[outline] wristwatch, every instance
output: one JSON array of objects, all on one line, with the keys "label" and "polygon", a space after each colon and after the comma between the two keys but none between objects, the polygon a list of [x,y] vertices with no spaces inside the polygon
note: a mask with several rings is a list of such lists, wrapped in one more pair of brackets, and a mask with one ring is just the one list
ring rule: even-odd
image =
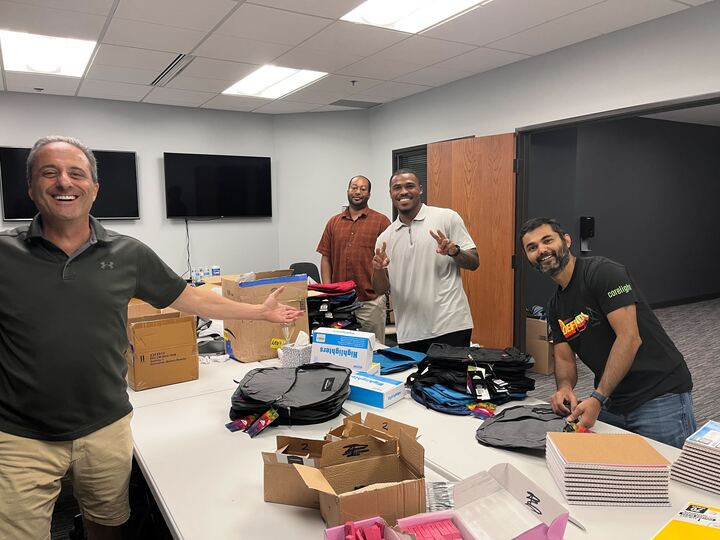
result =
[{"label": "wristwatch", "polygon": [[447,255],[453,258],[458,256],[461,250],[459,246],[456,244],[455,243],[456,250],[454,254],[451,254],[449,251]]},{"label": "wristwatch", "polygon": [[601,406],[605,406],[607,402],[609,399],[609,397],[602,394],[595,390],[593,390],[589,396],[596,399],[600,402]]}]

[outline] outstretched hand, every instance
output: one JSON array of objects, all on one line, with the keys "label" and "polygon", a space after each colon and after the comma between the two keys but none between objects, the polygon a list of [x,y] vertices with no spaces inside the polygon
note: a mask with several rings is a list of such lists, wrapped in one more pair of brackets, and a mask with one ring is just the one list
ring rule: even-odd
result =
[{"label": "outstretched hand", "polygon": [[381,247],[375,249],[375,254],[372,260],[373,268],[377,270],[383,269],[387,268],[390,262],[386,252],[386,244],[384,241]]},{"label": "outstretched hand", "polygon": [[263,319],[270,322],[281,323],[289,323],[297,319],[302,316],[303,311],[283,304],[280,304],[277,299],[278,295],[285,289],[281,286],[270,294],[263,303]]},{"label": "outstretched hand", "polygon": [[446,237],[442,231],[438,230],[434,232],[431,229],[429,232],[431,236],[435,239],[438,245],[436,252],[441,255],[449,255],[451,252],[455,257],[460,248],[453,242]]}]

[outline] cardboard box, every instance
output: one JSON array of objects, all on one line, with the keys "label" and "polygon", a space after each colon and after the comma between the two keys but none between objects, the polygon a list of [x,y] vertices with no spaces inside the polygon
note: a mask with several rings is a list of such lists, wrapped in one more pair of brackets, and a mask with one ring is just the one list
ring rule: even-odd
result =
[{"label": "cardboard box", "polygon": [[[319,493],[320,512],[329,528],[347,522],[378,515],[391,524],[401,517],[412,515],[425,510],[426,504],[424,472],[424,448],[405,431],[401,431],[399,439],[390,437],[387,441],[398,441],[398,453],[373,455],[371,451],[355,443],[355,438],[342,439],[346,453],[361,452],[372,457],[335,465],[317,468],[300,465],[294,465],[307,486]],[[355,423],[354,428],[368,429]]]},{"label": "cardboard box", "polygon": [[[323,467],[313,468],[299,465],[295,466],[307,487],[317,492],[322,515],[329,527],[368,517],[380,516],[390,523],[394,523],[398,517],[425,510],[424,449],[416,442],[417,428],[369,412],[364,420],[359,413],[345,418],[342,425],[327,434],[326,439],[339,445],[334,448],[342,448],[344,459],[354,455],[353,460],[328,465],[325,461]],[[376,441],[369,446],[367,440]]]},{"label": "cardboard box", "polygon": [[405,387],[403,382],[380,376],[362,372],[353,372],[350,378],[350,390],[349,400],[380,408],[385,408],[393,404],[402,399],[405,395]]},{"label": "cardboard box", "polygon": [[485,471],[479,473],[457,483],[454,488],[453,495],[455,510],[427,513],[398,520],[398,529],[418,524],[429,523],[450,518],[460,531],[464,540],[470,540],[492,538],[511,538],[517,540],[543,540],[563,538],[569,515],[567,510],[533,482],[509,463],[500,463]]},{"label": "cardboard box", "polygon": [[375,344],[375,333],[362,332],[342,329],[328,328],[318,328],[312,332],[312,344],[311,363],[326,362],[349,368],[354,371],[361,371],[366,372],[370,369],[373,359],[373,351]]},{"label": "cardboard box", "polygon": [[126,354],[128,365],[128,384],[134,390],[138,391],[197,379],[199,368],[195,318],[191,316],[184,316],[179,312],[171,308],[157,309],[146,303],[134,303],[128,306],[128,324],[127,328],[129,344]]},{"label": "cardboard box", "polygon": [[[309,332],[307,309],[307,281],[304,275],[291,276],[292,270],[269,271],[240,276],[223,276],[222,281],[222,295],[236,301],[252,304],[262,304],[269,294],[281,286],[286,287],[277,299],[282,303],[304,311],[303,315],[294,322],[289,340],[294,343],[300,331]],[[249,362],[277,357],[277,351],[285,342],[280,324],[256,320],[224,320],[226,350],[227,354],[236,360],[243,362]]]},{"label": "cardboard box", "polygon": [[[306,439],[284,436],[277,436],[277,450],[273,452],[262,452],[264,467],[264,500],[268,502],[314,508],[319,508],[318,492],[308,487],[295,468],[295,463],[316,468],[364,459],[370,455],[379,455],[396,454],[398,443],[394,440],[384,440],[362,434],[348,439],[334,441]],[[361,445],[367,447],[367,452],[355,454],[346,452],[349,445]]]},{"label": "cardboard box", "polygon": [[548,334],[547,321],[530,318],[526,318],[526,344],[525,351],[535,359],[535,363],[531,371],[547,375],[554,373],[554,357],[553,344],[549,341]]}]

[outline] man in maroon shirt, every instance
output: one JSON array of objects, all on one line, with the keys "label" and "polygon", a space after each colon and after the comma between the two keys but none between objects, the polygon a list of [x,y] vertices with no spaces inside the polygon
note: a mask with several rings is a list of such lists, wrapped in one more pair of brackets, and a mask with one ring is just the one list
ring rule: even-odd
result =
[{"label": "man in maroon shirt", "polygon": [[385,295],[377,295],[371,285],[372,263],[376,239],[390,224],[389,219],[384,215],[367,207],[371,192],[371,181],[363,176],[355,176],[350,180],[347,192],[348,208],[328,221],[316,251],[322,255],[321,266],[321,278],[324,283],[351,280],[356,281],[358,299],[362,306],[355,312],[362,331],[373,332],[380,343],[384,343],[385,335]]}]

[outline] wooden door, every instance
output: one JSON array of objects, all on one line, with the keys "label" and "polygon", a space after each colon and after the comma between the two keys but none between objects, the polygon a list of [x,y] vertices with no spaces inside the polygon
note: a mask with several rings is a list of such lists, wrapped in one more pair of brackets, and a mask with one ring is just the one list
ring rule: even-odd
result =
[{"label": "wooden door", "polygon": [[515,193],[515,175],[513,171],[513,162],[515,155],[515,135],[510,134],[471,138],[428,144],[428,174],[427,199],[429,205],[452,208],[461,215],[479,252],[480,266],[475,272],[462,271],[464,288],[468,297],[474,323],[473,341],[487,347],[507,347],[513,345],[513,315],[514,271],[512,267],[512,257],[514,253]]}]

